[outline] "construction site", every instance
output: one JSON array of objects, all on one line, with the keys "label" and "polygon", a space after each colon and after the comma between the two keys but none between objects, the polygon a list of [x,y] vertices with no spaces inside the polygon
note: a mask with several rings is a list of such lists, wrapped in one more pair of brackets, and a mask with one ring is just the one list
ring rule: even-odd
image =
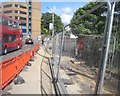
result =
[{"label": "construction site", "polygon": [[[76,21],[79,21],[87,16],[87,15],[106,4],[108,6],[107,10],[105,27],[104,34],[100,35],[96,35],[80,34],[76,36],[72,34],[72,30],[66,30],[66,28],[71,26],[71,23],[63,27],[63,30],[55,33],[54,27],[54,12],[52,17],[53,22],[52,31],[51,29],[52,36],[48,35],[44,37],[44,43],[39,40],[35,36],[39,33],[40,27],[39,25],[37,30],[33,37],[29,37],[28,40],[32,38],[32,44],[27,44],[25,38],[23,41],[23,46],[18,49],[8,53],[0,55],[0,93],[1,95],[12,96],[20,94],[21,95],[31,95],[31,96],[44,94],[45,95],[83,95],[100,95],[98,94],[107,95],[120,95],[120,26],[120,11],[115,9],[116,2],[119,2],[113,0],[112,2],[108,0],[107,4],[106,2],[101,2],[96,6],[89,10],[78,18]],[[113,25],[116,25],[114,32],[112,31]],[[28,27],[28,34],[32,34],[31,33]],[[27,21],[26,26],[30,25]],[[118,18],[115,21],[114,18]],[[7,19],[14,20],[9,18]],[[5,30],[4,28],[1,30]]]}]

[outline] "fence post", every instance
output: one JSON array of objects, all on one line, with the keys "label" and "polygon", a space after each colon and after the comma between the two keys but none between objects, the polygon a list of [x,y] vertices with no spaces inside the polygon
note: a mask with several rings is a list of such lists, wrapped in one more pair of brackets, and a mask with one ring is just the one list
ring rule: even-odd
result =
[{"label": "fence post", "polygon": [[[117,53],[118,57],[117,55],[118,59],[117,57],[118,63],[118,94],[120,94],[120,63],[119,65],[120,61],[119,63],[120,55],[120,27],[119,27],[118,32],[118,55]],[[119,20],[118,27],[119,25],[120,26],[120,22]],[[120,21],[120,16],[119,19]]]},{"label": "fence post", "polygon": [[111,3],[110,1],[107,3],[111,4],[109,6],[109,13],[111,13],[107,16],[109,16],[109,20],[108,27],[106,31],[107,35],[107,36],[106,40],[107,38],[106,43],[105,54],[103,56],[106,58],[103,58],[103,63],[102,61],[103,66],[102,75],[100,85],[100,94],[102,94],[102,92],[104,81],[105,74],[107,62],[109,49],[110,42],[111,38],[112,30],[113,19],[114,15],[115,1]]},{"label": "fence post", "polygon": [[96,84],[95,93],[96,95],[98,92],[98,86],[99,88],[99,93],[102,94],[103,87],[105,74],[107,63],[108,56],[109,48],[111,38],[112,28],[114,14],[115,2],[114,0],[114,2],[108,1],[108,10],[106,24],[105,34],[104,41],[104,45],[103,46],[101,58],[100,65],[99,74],[98,72],[99,76],[98,74],[98,79]]}]

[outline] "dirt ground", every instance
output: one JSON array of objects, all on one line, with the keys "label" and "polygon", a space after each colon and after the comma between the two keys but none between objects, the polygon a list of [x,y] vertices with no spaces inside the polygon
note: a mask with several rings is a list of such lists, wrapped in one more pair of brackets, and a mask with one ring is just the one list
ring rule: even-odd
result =
[{"label": "dirt ground", "polygon": [[[96,73],[94,70],[95,69],[94,67],[92,71],[91,68],[86,65],[84,61],[79,61],[74,58],[71,56],[64,56],[66,55],[62,56],[61,61],[60,76],[61,78],[66,80],[67,81],[63,81],[65,85],[68,92],[68,94],[94,94],[95,87],[97,78]],[[111,93],[105,90],[102,92],[105,94],[111,94]]]}]

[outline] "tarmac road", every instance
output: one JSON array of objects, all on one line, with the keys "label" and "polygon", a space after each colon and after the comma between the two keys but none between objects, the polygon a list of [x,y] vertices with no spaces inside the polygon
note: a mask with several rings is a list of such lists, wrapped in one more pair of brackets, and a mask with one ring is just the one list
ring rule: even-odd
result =
[{"label": "tarmac road", "polygon": [[33,46],[33,45],[37,43],[37,41],[35,41],[34,44],[23,44],[23,47],[21,49],[10,52],[5,55],[1,55],[0,58],[0,62],[4,61],[5,60],[15,56],[21,53],[31,49]]}]

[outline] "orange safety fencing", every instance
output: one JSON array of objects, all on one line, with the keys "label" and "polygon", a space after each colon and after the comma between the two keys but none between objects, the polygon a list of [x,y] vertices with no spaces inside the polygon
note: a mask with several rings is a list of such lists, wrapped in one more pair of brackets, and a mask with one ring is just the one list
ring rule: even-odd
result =
[{"label": "orange safety fencing", "polygon": [[34,47],[29,50],[26,51],[21,53],[18,55],[10,58],[1,62],[0,63],[0,68],[1,66],[0,71],[0,82],[2,89],[6,87],[4,86],[7,86],[10,82],[11,81],[14,79],[17,74],[19,74],[19,73],[27,63],[30,59],[33,55],[34,57],[34,55],[37,50],[39,46],[39,43],[38,43],[34,45]]}]

